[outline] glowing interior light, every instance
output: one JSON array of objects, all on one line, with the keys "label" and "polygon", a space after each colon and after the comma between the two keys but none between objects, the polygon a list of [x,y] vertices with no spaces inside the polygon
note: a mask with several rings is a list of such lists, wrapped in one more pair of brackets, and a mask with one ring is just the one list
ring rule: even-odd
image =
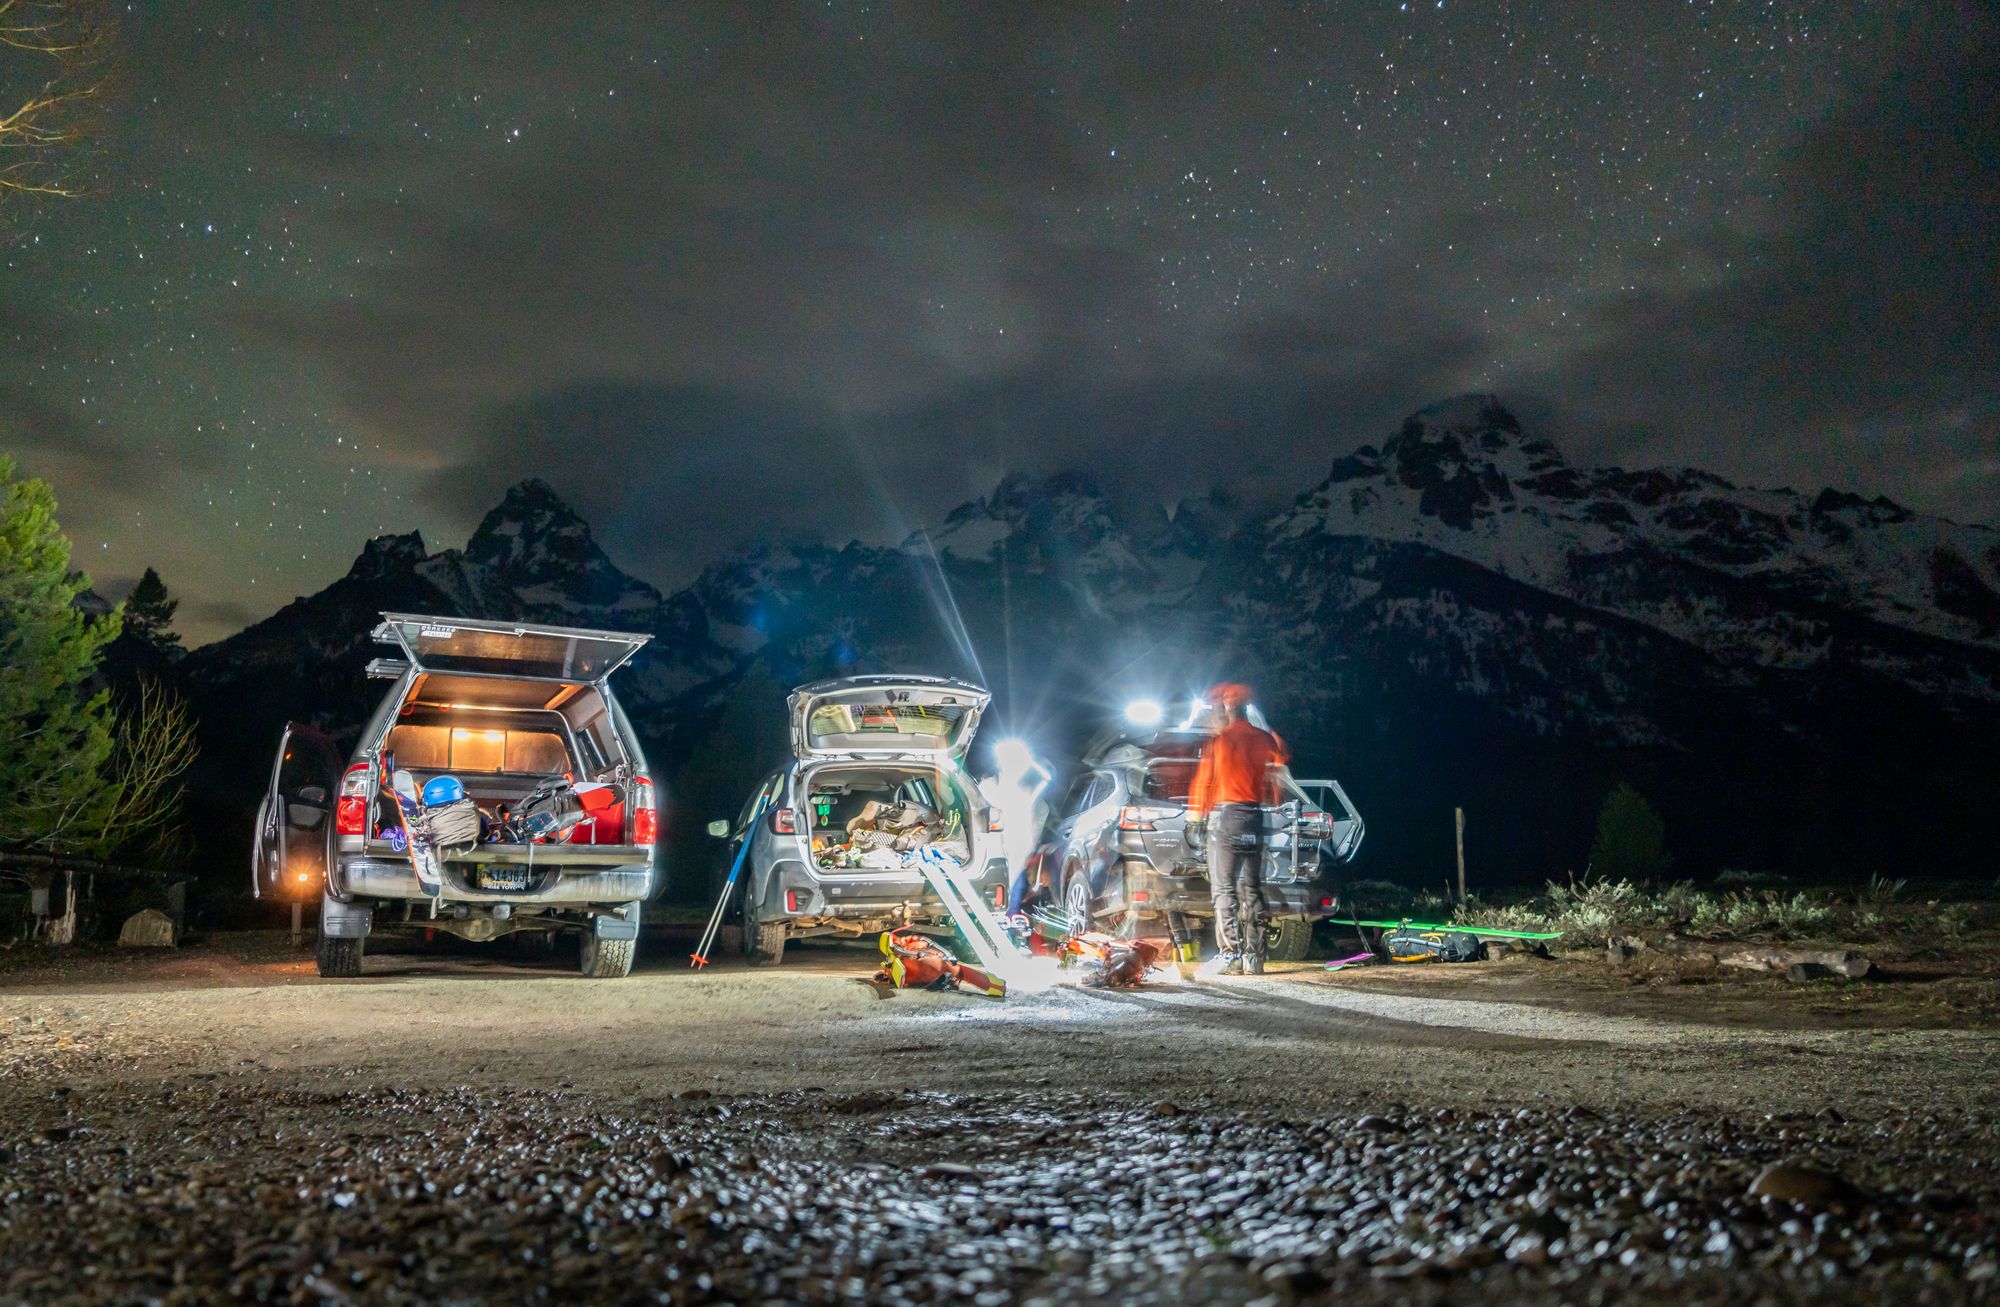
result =
[{"label": "glowing interior light", "polygon": [[1150,727],[1159,725],[1163,719],[1164,713],[1162,706],[1159,702],[1149,699],[1140,699],[1128,704],[1125,710],[1125,715],[1128,721],[1137,726]]}]

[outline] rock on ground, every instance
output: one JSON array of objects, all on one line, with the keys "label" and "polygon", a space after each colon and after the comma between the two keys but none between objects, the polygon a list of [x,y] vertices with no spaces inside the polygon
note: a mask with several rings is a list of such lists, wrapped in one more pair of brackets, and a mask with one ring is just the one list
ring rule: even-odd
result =
[{"label": "rock on ground", "polygon": [[157,909],[147,908],[133,914],[123,923],[118,940],[119,946],[125,948],[141,948],[174,947],[177,941],[173,920],[164,912]]}]

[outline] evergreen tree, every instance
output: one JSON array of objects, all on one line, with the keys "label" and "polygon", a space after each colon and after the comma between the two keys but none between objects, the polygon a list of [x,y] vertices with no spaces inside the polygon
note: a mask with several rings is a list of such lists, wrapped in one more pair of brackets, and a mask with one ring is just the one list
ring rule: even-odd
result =
[{"label": "evergreen tree", "polygon": [[75,602],[89,580],[70,568],[71,546],[57,526],[53,491],[41,480],[16,478],[14,461],[0,455],[0,847],[72,851],[93,846],[115,797],[104,773],[114,742],[108,692],[91,693],[88,687],[103,647],[119,635],[119,614],[88,621]]},{"label": "evergreen tree", "polygon": [[180,652],[180,635],[170,628],[180,601],[172,597],[154,568],[148,567],[124,602],[123,632],[126,636],[150,646],[156,653],[171,656]]},{"label": "evergreen tree", "polygon": [[1661,880],[1672,865],[1666,846],[1664,820],[1647,799],[1628,783],[1620,783],[1608,796],[1600,812],[1591,858],[1592,873],[1600,878],[1648,882]]}]

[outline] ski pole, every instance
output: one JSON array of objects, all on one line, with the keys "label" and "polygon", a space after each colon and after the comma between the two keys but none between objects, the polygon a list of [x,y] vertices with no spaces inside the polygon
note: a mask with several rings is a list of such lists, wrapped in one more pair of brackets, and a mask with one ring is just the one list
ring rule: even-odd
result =
[{"label": "ski pole", "polygon": [[743,841],[695,952],[691,954],[691,968],[699,970],[709,963],[707,955],[719,930],[726,906],[755,835],[755,828],[770,800],[768,796],[759,805],[746,826]]}]

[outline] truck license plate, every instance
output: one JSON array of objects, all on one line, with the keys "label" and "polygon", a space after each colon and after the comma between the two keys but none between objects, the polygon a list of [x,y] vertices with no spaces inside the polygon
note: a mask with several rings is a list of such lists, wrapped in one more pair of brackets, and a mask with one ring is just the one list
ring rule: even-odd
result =
[{"label": "truck license plate", "polygon": [[501,867],[488,869],[482,872],[480,877],[482,888],[494,890],[523,890],[527,888],[529,871],[525,868]]}]

